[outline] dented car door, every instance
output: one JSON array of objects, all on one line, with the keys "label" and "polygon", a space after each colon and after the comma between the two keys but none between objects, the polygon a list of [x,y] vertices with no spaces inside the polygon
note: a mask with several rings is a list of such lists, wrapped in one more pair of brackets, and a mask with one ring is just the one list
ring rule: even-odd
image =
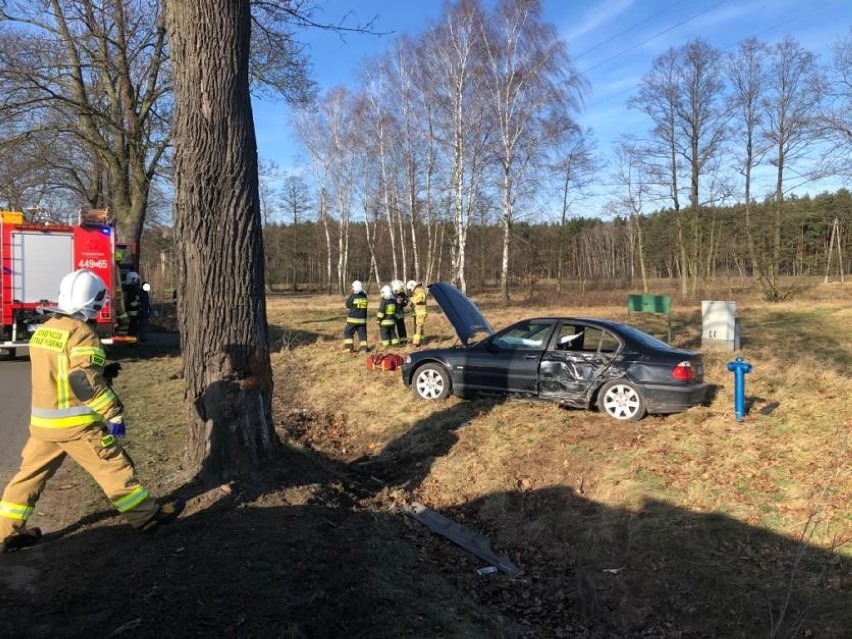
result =
[{"label": "dented car door", "polygon": [[562,323],[541,362],[539,373],[539,395],[551,399],[556,399],[572,406],[585,407],[589,404],[591,394],[602,376],[612,377],[611,370],[622,348],[621,342],[614,334],[599,327],[591,326],[577,322]]}]

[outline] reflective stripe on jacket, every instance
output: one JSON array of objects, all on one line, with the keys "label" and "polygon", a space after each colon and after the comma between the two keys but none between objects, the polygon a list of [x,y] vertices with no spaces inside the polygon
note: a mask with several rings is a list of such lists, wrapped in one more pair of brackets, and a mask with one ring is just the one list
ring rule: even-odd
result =
[{"label": "reflective stripe on jacket", "polygon": [[380,324],[386,326],[396,326],[396,305],[395,300],[391,299],[391,300],[382,299],[376,316]]},{"label": "reflective stripe on jacket", "polygon": [[123,408],[120,401],[103,376],[103,368],[106,358],[99,339],[91,326],[78,319],[62,315],[56,315],[38,327],[29,343],[32,375],[31,425],[50,429],[79,427],[101,422],[120,414]]}]

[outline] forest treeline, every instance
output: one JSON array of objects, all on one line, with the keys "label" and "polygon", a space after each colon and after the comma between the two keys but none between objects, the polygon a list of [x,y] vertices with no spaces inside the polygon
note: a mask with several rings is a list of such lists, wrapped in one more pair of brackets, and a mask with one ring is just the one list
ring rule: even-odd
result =
[{"label": "forest treeline", "polygon": [[[596,282],[615,282],[640,287],[635,221],[625,217],[606,221],[595,217],[577,217],[563,224],[518,222],[512,225],[513,280],[525,290],[546,279],[552,283],[579,282],[592,286]],[[848,231],[852,222],[852,194],[843,188],[835,193],[790,198],[785,201],[780,274],[787,276],[829,276],[836,279],[847,269],[851,245]],[[314,220],[294,224],[272,223],[264,227],[267,258],[266,269],[268,288],[279,291],[323,291],[327,281],[324,227]],[[708,277],[754,277],[746,239],[742,206],[701,209],[701,216],[708,241],[702,248]],[[674,211],[665,209],[644,217],[646,265],[650,279],[677,278],[679,270]],[[500,280],[502,229],[496,222],[470,226],[467,282],[474,290],[497,285]],[[349,228],[350,276],[370,284],[377,290],[365,226],[354,224]],[[412,263],[402,265],[395,276],[390,253],[379,251],[375,254],[382,284],[397,276],[403,279],[422,278]],[[451,233],[449,228],[437,230],[442,238],[432,280],[452,280],[450,256]],[[755,227],[766,231],[756,236],[757,242],[771,230],[775,204],[769,201],[753,207]],[[389,246],[387,226],[381,222],[370,232],[379,246]],[[419,227],[418,233],[425,242],[428,231]],[[331,231],[340,233],[336,225]]]}]

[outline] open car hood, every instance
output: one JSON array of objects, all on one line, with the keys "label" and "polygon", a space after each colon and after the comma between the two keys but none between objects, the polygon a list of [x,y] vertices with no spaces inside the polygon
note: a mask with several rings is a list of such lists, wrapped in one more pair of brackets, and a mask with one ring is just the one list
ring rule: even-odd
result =
[{"label": "open car hood", "polygon": [[463,344],[467,345],[472,336],[481,332],[491,335],[494,331],[475,303],[463,294],[458,288],[446,283],[438,282],[428,286],[429,291],[444,313],[455,330],[457,335]]}]

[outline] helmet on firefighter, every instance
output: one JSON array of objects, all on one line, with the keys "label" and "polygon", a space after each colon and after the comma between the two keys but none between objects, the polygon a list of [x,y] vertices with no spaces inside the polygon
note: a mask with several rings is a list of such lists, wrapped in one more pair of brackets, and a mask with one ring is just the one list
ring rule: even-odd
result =
[{"label": "helmet on firefighter", "polygon": [[359,293],[363,292],[363,285],[361,281],[360,280],[357,280],[353,281],[351,286],[353,294],[354,293]]},{"label": "helmet on firefighter", "polygon": [[393,299],[394,295],[392,288],[388,285],[386,285],[381,288],[381,294],[383,299],[389,300]]},{"label": "helmet on firefighter", "polygon": [[128,285],[138,284],[141,282],[141,278],[139,274],[135,271],[131,271],[126,274],[125,279],[125,284]]},{"label": "helmet on firefighter", "polygon": [[417,282],[413,280],[409,280],[406,284],[406,289],[407,289],[409,293],[414,291],[418,283]]},{"label": "helmet on firefighter", "polygon": [[115,262],[120,263],[124,261],[124,251],[121,249],[116,249],[114,253]]},{"label": "helmet on firefighter", "polygon": [[391,286],[393,293],[402,293],[405,289],[405,285],[400,279],[396,279],[391,282]]},{"label": "helmet on firefighter", "polygon": [[60,282],[58,301],[58,307],[52,310],[70,316],[81,316],[86,320],[94,320],[106,301],[107,288],[103,280],[95,273],[87,269],[79,269],[68,274]]}]

